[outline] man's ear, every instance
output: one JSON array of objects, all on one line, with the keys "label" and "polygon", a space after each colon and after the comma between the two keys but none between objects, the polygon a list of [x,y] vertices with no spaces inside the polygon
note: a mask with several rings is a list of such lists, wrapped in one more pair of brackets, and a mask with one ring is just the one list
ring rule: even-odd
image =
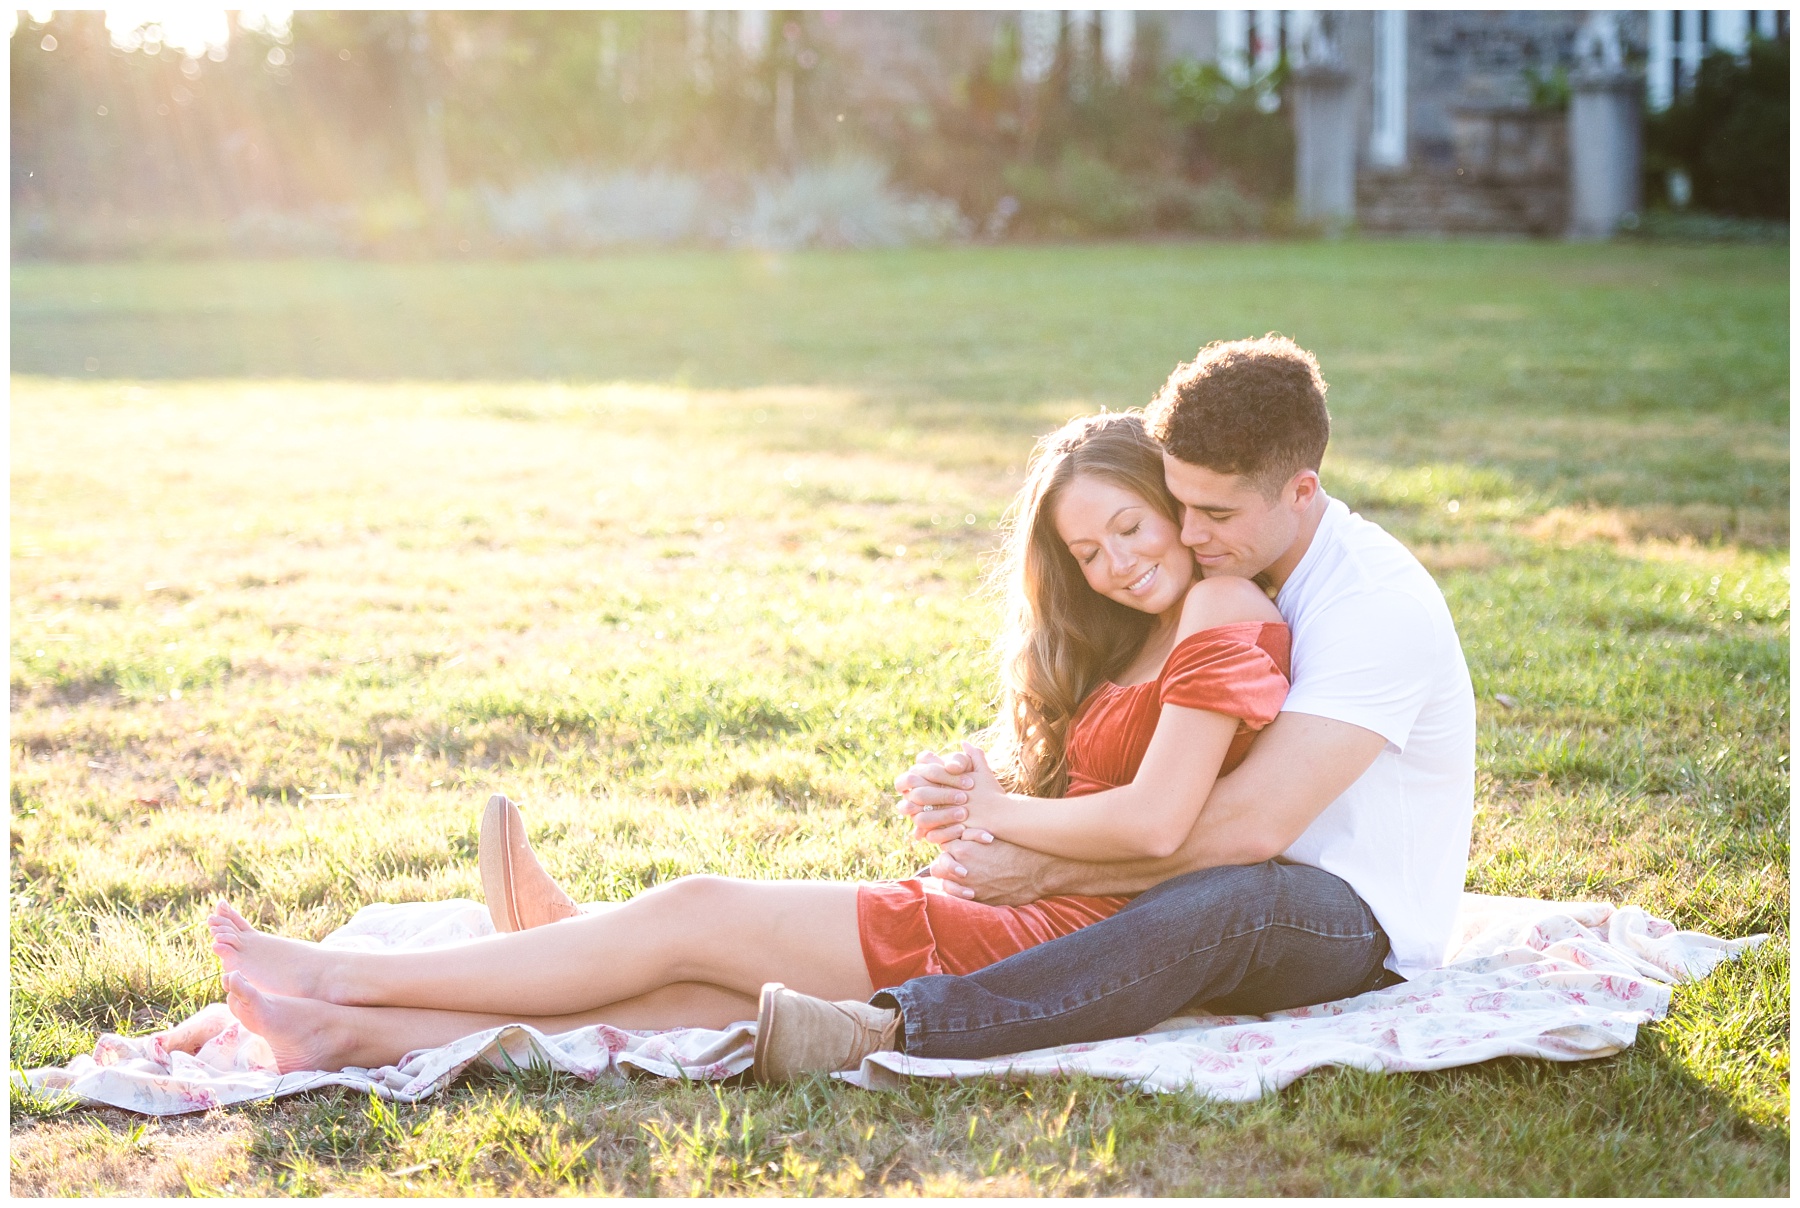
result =
[{"label": "man's ear", "polygon": [[1303,511],[1310,505],[1321,490],[1321,486],[1317,472],[1311,469],[1302,469],[1291,478],[1284,493],[1289,504],[1296,512]]}]

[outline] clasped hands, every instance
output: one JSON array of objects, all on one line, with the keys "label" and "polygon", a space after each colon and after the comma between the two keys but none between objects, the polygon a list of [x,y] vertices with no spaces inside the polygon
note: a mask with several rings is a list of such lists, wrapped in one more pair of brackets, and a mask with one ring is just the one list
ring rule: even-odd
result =
[{"label": "clasped hands", "polygon": [[913,766],[895,778],[895,787],[903,794],[897,808],[914,821],[913,837],[942,846],[956,839],[992,844],[994,836],[984,823],[984,816],[1007,798],[980,748],[965,742],[960,751],[942,755],[930,751],[920,752]]},{"label": "clasped hands", "polygon": [[897,807],[913,821],[914,836],[938,844],[939,854],[927,873],[938,880],[947,894],[995,905],[1018,905],[1047,896],[1040,880],[1044,857],[993,836],[987,825],[1007,797],[987,763],[985,752],[965,742],[961,751],[944,754],[922,752],[913,767],[896,778],[895,786],[904,795]]}]

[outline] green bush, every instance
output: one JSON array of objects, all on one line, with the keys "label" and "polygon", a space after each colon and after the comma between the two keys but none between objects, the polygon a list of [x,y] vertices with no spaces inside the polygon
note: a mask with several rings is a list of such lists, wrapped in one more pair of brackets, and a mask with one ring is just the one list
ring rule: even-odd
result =
[{"label": "green bush", "polygon": [[1695,211],[1650,210],[1638,216],[1635,223],[1629,218],[1620,226],[1621,237],[1652,242],[1711,243],[1758,243],[1786,246],[1789,230],[1786,221],[1738,217]]},{"label": "green bush", "polygon": [[1003,173],[1006,184],[1019,203],[1017,226],[1024,233],[1064,237],[1087,234],[1120,235],[1183,231],[1211,234],[1244,234],[1264,229],[1264,206],[1245,196],[1227,179],[1199,186],[1174,175],[1129,174],[1078,148],[1067,148],[1053,169],[1034,164],[1009,164]]},{"label": "green bush", "polygon": [[1726,52],[1715,52],[1702,62],[1694,87],[1649,123],[1646,166],[1658,185],[1671,170],[1685,171],[1692,184],[1692,203],[1700,209],[1727,215],[1787,221],[1789,210],[1789,49],[1787,43],[1755,39],[1743,61]]},{"label": "green bush", "polygon": [[1527,91],[1529,105],[1534,109],[1567,111],[1572,96],[1567,67],[1559,66],[1551,70],[1542,72],[1535,68],[1526,68],[1522,74]]},{"label": "green bush", "polygon": [[1290,196],[1294,186],[1295,145],[1291,124],[1278,105],[1287,73],[1285,63],[1241,86],[1230,81],[1216,65],[1188,60],[1170,65],[1164,80],[1168,110],[1183,125],[1188,174],[1203,181],[1227,180],[1240,192],[1267,202]]},{"label": "green bush", "polygon": [[1270,226],[1268,207],[1246,196],[1228,181],[1216,181],[1210,184],[1186,189],[1184,201],[1187,210],[1189,227],[1196,232],[1212,234],[1236,234],[1263,231]]},{"label": "green bush", "polygon": [[1067,235],[1084,233],[1127,234],[1148,230],[1154,222],[1154,202],[1148,193],[1107,162],[1071,147],[1053,168],[1032,164],[1008,164],[1003,177],[1020,204],[1019,225],[1036,233]]}]

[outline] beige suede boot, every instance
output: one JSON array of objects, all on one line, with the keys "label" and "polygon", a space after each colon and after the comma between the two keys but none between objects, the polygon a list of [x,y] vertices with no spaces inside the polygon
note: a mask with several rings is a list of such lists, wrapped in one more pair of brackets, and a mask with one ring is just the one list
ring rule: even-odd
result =
[{"label": "beige suede boot", "polygon": [[484,895],[496,933],[505,933],[523,930],[573,917],[579,912],[575,903],[542,867],[529,844],[519,807],[503,794],[494,794],[486,805],[481,824],[478,860]]},{"label": "beige suede boot", "polygon": [[842,1071],[858,1068],[864,1057],[879,1051],[897,1051],[902,1017],[898,1011],[851,1000],[831,1002],[792,991],[780,983],[767,983],[762,988],[754,1050],[754,1072],[758,1082],[783,1082],[807,1073]]}]

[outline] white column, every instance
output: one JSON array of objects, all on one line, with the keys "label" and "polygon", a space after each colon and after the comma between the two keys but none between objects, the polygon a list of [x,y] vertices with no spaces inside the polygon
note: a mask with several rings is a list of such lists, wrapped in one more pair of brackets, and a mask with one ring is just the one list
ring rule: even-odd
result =
[{"label": "white column", "polygon": [[1217,63],[1223,75],[1239,87],[1246,85],[1250,78],[1249,50],[1250,42],[1249,13],[1245,10],[1220,10],[1217,14]]},{"label": "white column", "polygon": [[1310,45],[1317,17],[1317,10],[1286,10],[1280,16],[1286,31],[1286,45],[1290,68],[1299,68],[1305,66],[1309,59]]},{"label": "white column", "polygon": [[1314,65],[1296,72],[1291,78],[1296,154],[1295,205],[1300,219],[1321,225],[1327,233],[1337,233],[1354,220],[1355,196],[1356,126],[1351,75],[1340,67]]},{"label": "white column", "polygon": [[1255,43],[1254,52],[1254,75],[1259,78],[1274,69],[1279,60],[1281,45],[1281,10],[1255,10],[1253,14]]},{"label": "white column", "polygon": [[1572,73],[1568,122],[1570,165],[1570,238],[1603,239],[1612,235],[1623,217],[1641,208],[1643,94],[1640,83],[1628,71],[1611,72],[1589,68]]},{"label": "white column", "polygon": [[710,13],[706,10],[687,10],[687,58],[696,89],[702,93],[711,92],[713,77],[710,50]]},{"label": "white column", "polygon": [[611,89],[617,80],[619,60],[619,41],[617,20],[611,13],[600,17],[600,23],[596,82],[601,88]]},{"label": "white column", "polygon": [[1692,87],[1704,54],[1704,47],[1700,38],[1701,10],[1682,10],[1678,55],[1681,66],[1681,84],[1684,89]]},{"label": "white column", "polygon": [[1392,168],[1403,167],[1407,161],[1407,124],[1406,51],[1407,15],[1405,10],[1383,10],[1374,13],[1373,116],[1369,154],[1373,165]]},{"label": "white column", "polygon": [[1135,54],[1135,10],[1102,10],[1100,28],[1102,56],[1109,72],[1115,80],[1123,80],[1129,75]]},{"label": "white column", "polygon": [[1020,42],[1020,76],[1028,83],[1038,83],[1048,78],[1055,63],[1062,16],[1061,10],[1026,10],[1019,13]]},{"label": "white column", "polygon": [[1611,10],[1593,10],[1576,35],[1574,46],[1575,57],[1584,69],[1615,73],[1625,71],[1625,56],[1616,13]]},{"label": "white column", "polygon": [[737,31],[739,47],[745,59],[751,62],[760,62],[768,49],[771,23],[771,14],[769,10],[739,10]]},{"label": "white column", "polygon": [[1070,55],[1074,62],[1079,63],[1091,56],[1096,48],[1096,10],[1063,10],[1068,29],[1068,36]]},{"label": "white column", "polygon": [[1668,10],[1651,10],[1648,14],[1649,22],[1648,33],[1647,88],[1649,107],[1656,112],[1667,109],[1675,97],[1675,55],[1674,14]]},{"label": "white column", "polygon": [[1778,14],[1776,10],[1757,10],[1754,14],[1754,24],[1755,32],[1762,38],[1772,40],[1778,36]]},{"label": "white column", "polygon": [[1750,12],[1746,10],[1714,10],[1711,14],[1709,37],[1712,46],[1738,56],[1747,53],[1750,29]]}]

